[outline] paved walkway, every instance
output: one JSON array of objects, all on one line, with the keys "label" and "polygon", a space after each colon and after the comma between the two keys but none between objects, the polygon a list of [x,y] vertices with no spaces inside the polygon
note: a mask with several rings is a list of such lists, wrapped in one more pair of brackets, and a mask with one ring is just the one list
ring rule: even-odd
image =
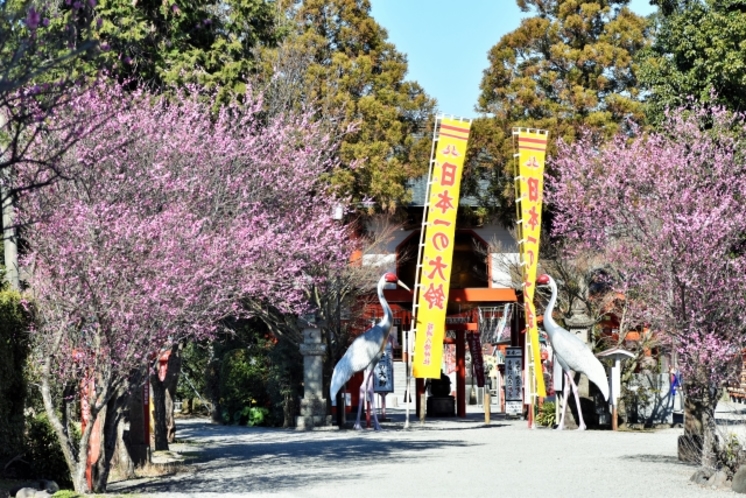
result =
[{"label": "paved walkway", "polygon": [[109,492],[166,498],[187,496],[316,497],[392,498],[397,497],[573,497],[707,497],[739,496],[728,490],[710,490],[688,482],[695,468],[677,462],[676,443],[682,428],[642,432],[528,430],[525,421],[494,419],[486,426],[480,413],[470,413],[466,419],[429,419],[423,427],[412,416],[412,428],[403,430],[404,411],[389,409],[391,421],[383,423],[384,431],[325,430],[308,432],[290,430],[212,425],[207,420],[178,420],[177,437],[181,443],[172,445],[172,450],[192,459],[182,472],[172,476],[112,483]]}]

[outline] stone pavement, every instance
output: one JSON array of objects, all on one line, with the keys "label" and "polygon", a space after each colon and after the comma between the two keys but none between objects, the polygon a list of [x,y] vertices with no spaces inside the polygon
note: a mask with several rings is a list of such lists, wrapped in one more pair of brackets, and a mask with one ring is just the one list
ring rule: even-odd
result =
[{"label": "stone pavement", "polygon": [[179,420],[177,426],[178,443],[171,446],[173,451],[186,457],[188,462],[180,472],[171,476],[111,483],[109,491],[118,494],[136,493],[140,495],[167,498],[187,496],[316,497],[464,497],[468,496],[545,497],[707,497],[738,496],[729,490],[705,489],[688,481],[696,468],[677,462],[676,442],[683,429],[629,432],[529,430],[523,420],[507,420],[493,413],[491,425],[486,425],[477,407],[470,407],[467,419],[450,418],[430,419],[422,427],[412,414],[410,430],[403,430],[404,412],[402,408],[389,410],[390,422],[383,422],[384,431],[323,430],[305,431],[212,425],[207,420]]}]

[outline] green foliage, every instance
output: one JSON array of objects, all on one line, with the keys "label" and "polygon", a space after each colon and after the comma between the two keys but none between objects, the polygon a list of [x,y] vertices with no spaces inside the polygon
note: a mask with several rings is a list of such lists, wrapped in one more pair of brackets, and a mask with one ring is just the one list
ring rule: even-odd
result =
[{"label": "green foliage", "polygon": [[61,490],[51,495],[55,498],[79,498],[83,496],[84,496],[72,490]]},{"label": "green foliage", "polygon": [[742,0],[710,0],[702,1],[680,0],[657,0],[661,12],[658,18],[658,29],[653,46],[645,52],[639,79],[650,91],[648,113],[652,122],[660,122],[663,118],[666,107],[674,108],[687,104],[687,98],[692,97],[703,102],[717,102],[732,110],[742,111],[746,106],[746,16],[746,3]]},{"label": "green foliage", "polygon": [[223,421],[236,424],[247,424],[253,415],[251,409],[257,407],[266,407],[268,400],[265,388],[267,373],[266,353],[257,351],[250,351],[245,348],[232,350],[223,357],[220,375],[220,404]]},{"label": "green foliage", "polygon": [[257,320],[237,323],[233,327],[234,332],[213,343],[212,348],[213,359],[207,365],[207,373],[204,377],[205,398],[209,398],[217,405],[220,418],[224,423],[235,424],[275,426],[292,426],[297,411],[296,404],[302,388],[303,362],[297,345],[285,339],[278,340],[266,332],[266,327]]},{"label": "green foliage", "polygon": [[627,382],[622,384],[620,403],[624,408],[624,416],[628,424],[643,424],[647,425],[651,422],[646,417],[646,407],[650,406],[657,397],[660,397],[660,392],[656,390],[651,380],[649,375],[641,374],[629,378]]},{"label": "green foliage", "polygon": [[285,427],[294,426],[295,422],[294,418],[298,409],[296,401],[302,396],[303,367],[303,359],[298,346],[287,339],[281,338],[272,348],[269,353],[269,368],[267,388],[272,408],[273,425],[281,425]]},{"label": "green foliage", "polygon": [[[182,361],[180,374],[176,392],[176,398],[180,400],[192,400],[200,397],[204,399],[209,398],[207,391],[207,375],[206,375],[209,359],[209,348],[204,344],[190,342],[186,344],[182,351]],[[181,411],[186,411],[183,407]]]},{"label": "green foliage", "polygon": [[736,472],[742,463],[742,447],[741,442],[737,434],[731,432],[722,435],[720,439],[717,458],[719,463],[723,466],[728,468],[732,473]]},{"label": "green foliage", "polygon": [[[4,98],[8,97],[7,93],[31,82],[39,83],[43,80],[50,81],[55,80],[60,90],[70,91],[71,85],[59,85],[63,80],[68,79],[73,82],[78,74],[79,61],[76,57],[95,49],[93,41],[92,14],[89,1],[75,3],[80,9],[73,9],[72,2],[34,2],[26,0],[11,0],[2,2],[0,6],[0,65],[3,69],[2,83],[0,85],[0,95]],[[43,21],[35,31],[30,30],[26,21],[30,6],[35,8]],[[48,96],[56,92],[47,90],[41,93]]]},{"label": "green foliage", "polygon": [[250,426],[248,427],[255,426],[267,425],[266,422],[268,421],[270,412],[269,409],[261,407],[246,407],[234,415],[234,423],[240,423],[241,421],[245,421],[245,425]]},{"label": "green foliage", "polygon": [[[467,155],[467,177],[486,178],[491,181],[490,191],[494,197],[506,200],[497,207],[504,223],[514,219],[513,192],[513,159],[512,126],[547,129],[550,134],[549,155],[553,154],[556,138],[571,142],[585,129],[596,131],[607,137],[612,136],[630,120],[640,122],[644,120],[644,109],[638,87],[635,56],[650,43],[647,21],[627,8],[628,0],[600,0],[593,3],[579,0],[518,0],[519,7],[535,15],[523,19],[517,29],[503,36],[488,53],[489,67],[485,70],[477,109],[492,116],[475,121]],[[467,182],[467,188],[476,184]]]},{"label": "green foliage", "polygon": [[29,351],[27,331],[28,318],[20,303],[20,295],[15,291],[0,291],[0,442],[0,463],[17,455],[23,451],[24,413],[24,407],[27,391],[27,385],[24,369]]},{"label": "green foliage", "polygon": [[[93,38],[99,43],[95,50],[89,52],[78,64],[78,71],[87,74],[97,74],[102,68],[121,81],[133,79],[156,89],[163,89],[170,85],[195,84],[205,88],[219,90],[221,97],[233,92],[244,93],[246,80],[253,66],[253,50],[260,44],[273,44],[281,32],[276,29],[277,11],[274,0],[200,0],[188,2],[162,1],[99,0],[91,14],[98,22]],[[54,20],[51,28],[65,34],[70,12],[63,9],[62,15]]]},{"label": "green foliage", "polygon": [[49,479],[55,481],[62,487],[72,487],[72,482],[68,466],[65,460],[56,434],[49,422],[46,414],[41,414],[28,420],[28,427],[26,437],[26,455],[31,467],[31,473],[28,477]]},{"label": "green foliage", "polygon": [[535,418],[536,423],[542,426],[549,427],[553,427],[556,423],[556,406],[554,402],[544,402],[539,408],[538,412]]},{"label": "green foliage", "polygon": [[339,152],[343,166],[333,173],[329,180],[343,195],[351,195],[355,202],[371,196],[384,211],[392,209],[409,195],[405,185],[408,179],[418,177],[427,172],[430,147],[428,130],[434,102],[416,82],[405,80],[407,69],[406,57],[387,41],[387,32],[370,16],[370,2],[366,0],[306,0],[289,10],[291,34],[280,47],[263,53],[263,77],[274,91],[270,93],[270,99],[280,99],[279,108],[304,106],[318,110],[319,118],[336,133],[346,133],[353,124],[353,131],[346,134]]}]

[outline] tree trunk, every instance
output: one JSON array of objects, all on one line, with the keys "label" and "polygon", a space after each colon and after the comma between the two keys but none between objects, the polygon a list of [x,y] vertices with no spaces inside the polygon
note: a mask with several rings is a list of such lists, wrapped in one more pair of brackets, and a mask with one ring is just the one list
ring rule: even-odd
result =
[{"label": "tree trunk", "polygon": [[76,492],[81,493],[89,492],[85,476],[88,443],[90,436],[90,431],[87,426],[87,430],[82,435],[80,443],[76,449],[74,445],[57,413],[57,407],[54,405],[51,392],[49,366],[49,360],[47,360],[42,368],[41,383],[41,393],[45,411],[49,421],[55,432],[70,473],[71,481]]},{"label": "tree trunk", "polygon": [[150,379],[153,391],[155,451],[169,450],[168,442],[173,442],[175,436],[175,429],[173,411],[173,396],[175,396],[176,386],[181,366],[181,359],[179,345],[172,347],[171,353],[168,359],[167,369],[162,381],[159,372],[151,374]]},{"label": "tree trunk", "polygon": [[717,451],[718,447],[717,430],[715,418],[715,410],[719,396],[717,392],[712,396],[707,394],[700,396],[684,396],[684,435],[679,438],[678,451],[679,460],[700,465],[705,468],[717,469]]},{"label": "tree trunk", "polygon": [[165,398],[166,406],[166,420],[167,440],[169,444],[175,442],[176,436],[175,411],[176,392],[181,371],[182,358],[181,355],[181,346],[175,346],[169,359],[168,370],[166,378],[164,382],[166,386]]},{"label": "tree trunk", "polygon": [[210,344],[209,349],[210,356],[205,374],[206,378],[206,393],[211,404],[211,418],[214,423],[223,423],[221,412],[220,397],[220,359],[216,357],[214,344]]},{"label": "tree trunk", "polygon": [[111,465],[116,471],[119,476],[126,479],[131,479],[135,477],[135,463],[128,450],[128,446],[126,440],[128,433],[125,429],[127,420],[129,415],[129,410],[125,409],[117,425],[116,436],[116,445]]},{"label": "tree trunk", "polygon": [[103,418],[103,435],[101,441],[101,452],[98,461],[94,463],[92,484],[93,482],[93,492],[98,493],[105,493],[112,464],[116,460],[117,454],[117,450],[121,447],[120,440],[123,430],[123,424],[124,408],[128,401],[128,390],[123,386],[116,395],[112,396],[107,405],[98,416]]},{"label": "tree trunk", "polygon": [[[111,399],[108,404],[102,408],[97,417],[100,422],[93,430],[98,429],[98,437],[94,437],[93,432],[91,439],[98,439],[100,447],[97,460],[91,462],[91,487],[90,491],[94,493],[105,493],[109,472],[109,466],[105,455],[106,451],[105,448],[107,443],[108,437],[106,429],[113,417],[113,413],[111,413],[110,408],[112,401]],[[86,468],[88,463],[86,460]]]},{"label": "tree trunk", "polygon": [[152,374],[150,378],[152,389],[153,400],[154,434],[154,451],[163,451],[169,449],[167,436],[166,419],[165,387],[164,382],[160,381],[157,374]]},{"label": "tree trunk", "polygon": [[145,394],[149,389],[148,376],[130,380],[132,387],[129,398],[127,414],[128,414],[129,430],[125,431],[123,435],[123,442],[125,446],[128,457],[132,462],[133,467],[139,467],[145,465],[149,460],[150,448],[149,419],[148,415],[149,409]]},{"label": "tree trunk", "polygon": [[717,430],[715,416],[715,410],[717,401],[706,404],[702,412],[703,443],[701,467],[718,470],[718,445]]},{"label": "tree trunk", "polygon": [[283,427],[286,428],[294,427],[297,413],[297,407],[294,398],[292,394],[289,393],[284,395],[283,412],[284,419],[283,423]]}]

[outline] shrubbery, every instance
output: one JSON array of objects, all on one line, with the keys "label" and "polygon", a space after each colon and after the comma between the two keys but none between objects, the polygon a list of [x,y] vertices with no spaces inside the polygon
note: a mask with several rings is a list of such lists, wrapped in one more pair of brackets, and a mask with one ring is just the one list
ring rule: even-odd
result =
[{"label": "shrubbery", "polygon": [[4,463],[23,452],[24,414],[24,409],[27,387],[24,370],[29,350],[27,330],[28,318],[20,303],[21,298],[18,292],[4,290],[0,292],[0,443],[0,464]]},{"label": "shrubbery", "polygon": [[553,427],[557,423],[556,418],[556,406],[554,402],[544,402],[539,408],[535,419],[537,424],[547,427]]},{"label": "shrubbery", "polygon": [[41,478],[53,480],[62,488],[72,488],[72,483],[69,469],[66,463],[56,435],[45,414],[41,414],[28,420],[26,457],[30,464],[29,475],[25,476],[29,478]]},{"label": "shrubbery", "polygon": [[[259,321],[246,321],[234,325],[234,333],[212,344],[212,361],[205,362],[207,373],[203,382],[197,381],[195,387],[205,391],[203,395],[216,405],[218,418],[221,422],[231,424],[274,426],[293,426],[298,408],[298,400],[302,390],[303,361],[297,344],[285,339],[278,339],[267,333],[266,329]],[[185,355],[187,362],[196,365],[203,364],[200,354]],[[179,393],[187,393],[183,386]],[[192,367],[187,363],[185,370]],[[206,353],[206,349],[197,348]]]},{"label": "shrubbery", "polygon": [[223,358],[220,373],[220,401],[221,415],[224,422],[245,425],[264,425],[268,414],[270,401],[265,388],[268,372],[268,368],[266,352],[259,348],[252,348],[258,351],[249,351],[246,347],[228,352]]}]

